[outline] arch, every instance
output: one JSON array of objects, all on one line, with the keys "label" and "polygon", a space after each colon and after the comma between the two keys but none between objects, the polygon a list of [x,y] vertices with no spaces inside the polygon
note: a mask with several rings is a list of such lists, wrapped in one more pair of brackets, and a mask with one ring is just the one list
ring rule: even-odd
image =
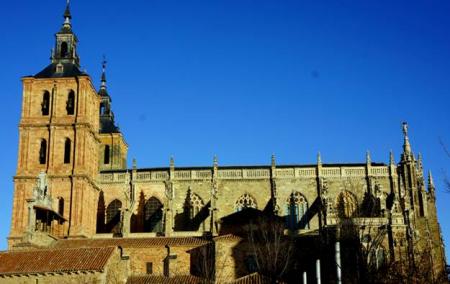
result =
[{"label": "arch", "polygon": [[60,50],[60,56],[63,58],[67,56],[68,54],[68,43],[64,41],[64,42],[61,43]]},{"label": "arch", "polygon": [[201,197],[194,193],[191,193],[190,196],[190,218],[193,219],[196,217],[204,206],[203,199],[202,201]]},{"label": "arch", "polygon": [[241,196],[238,199],[235,204],[236,213],[237,212],[238,212],[248,208],[252,208],[256,209],[257,207],[257,205],[253,197],[246,193]]},{"label": "arch", "polygon": [[350,192],[346,190],[344,191],[343,191],[338,195],[336,204],[337,204],[338,213],[339,217],[344,218],[349,218],[355,215],[357,211],[358,207],[357,206],[357,200],[355,196]]},{"label": "arch", "polygon": [[100,111],[99,109],[100,115],[104,115],[105,113],[105,108],[106,110],[105,105],[102,101],[102,103],[100,103]]},{"label": "arch", "polygon": [[62,216],[64,216],[64,198],[60,197],[58,200],[58,213]]},{"label": "arch", "polygon": [[49,91],[44,91],[42,99],[41,108],[41,113],[44,117],[45,116],[49,115],[50,99],[50,95]]},{"label": "arch", "polygon": [[295,230],[296,229],[300,229],[309,228],[309,224],[306,216],[308,208],[308,203],[306,197],[297,191],[291,193],[291,195],[287,198],[286,203],[286,212],[287,224],[288,228]]},{"label": "arch", "polygon": [[75,92],[72,90],[70,90],[68,94],[68,96],[66,104],[67,115],[72,115],[74,114],[75,106]]},{"label": "arch", "polygon": [[46,139],[41,139],[40,143],[39,156],[39,163],[42,164],[46,164],[47,156],[47,143]]},{"label": "arch", "polygon": [[162,225],[163,209],[163,205],[160,201],[160,200],[155,197],[151,196],[147,201],[144,206],[144,215],[143,213],[144,221],[144,231],[147,232],[162,232]]},{"label": "arch", "polygon": [[109,145],[105,145],[104,152],[104,164],[109,164],[110,162],[110,147]]},{"label": "arch", "polygon": [[69,164],[71,159],[71,139],[67,138],[66,138],[64,146],[64,164]]},{"label": "arch", "polygon": [[106,232],[113,233],[120,233],[121,211],[122,203],[119,199],[115,199],[107,206],[106,213]]}]

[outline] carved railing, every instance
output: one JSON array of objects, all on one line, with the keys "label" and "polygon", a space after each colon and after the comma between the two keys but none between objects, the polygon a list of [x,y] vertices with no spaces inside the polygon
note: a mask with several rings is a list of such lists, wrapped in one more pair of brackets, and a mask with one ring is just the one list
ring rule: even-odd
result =
[{"label": "carved railing", "polygon": [[[253,179],[269,179],[271,174],[271,170],[267,168],[236,168],[234,169],[219,169],[217,178],[226,180]],[[325,178],[360,177],[365,177],[367,174],[367,168],[363,166],[348,167],[322,167],[320,170],[320,176]],[[291,167],[289,168],[275,168],[276,178],[284,179],[301,178],[316,178],[318,169],[315,167]],[[173,179],[176,180],[208,180],[212,179],[213,169],[175,169]],[[170,178],[169,170],[156,170],[140,171],[136,173],[136,181],[140,182],[149,181],[164,181]],[[101,173],[98,178],[99,183],[117,183],[126,182],[128,174],[131,180],[131,172],[114,172],[112,173]],[[389,177],[389,166],[375,166],[369,168],[369,175],[377,177]]]}]

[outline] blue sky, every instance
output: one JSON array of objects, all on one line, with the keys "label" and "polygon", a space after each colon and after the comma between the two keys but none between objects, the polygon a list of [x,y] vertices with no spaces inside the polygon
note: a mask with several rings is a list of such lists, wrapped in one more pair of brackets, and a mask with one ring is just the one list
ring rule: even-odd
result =
[{"label": "blue sky", "polygon": [[[211,165],[215,153],[221,165],[270,164],[270,154],[275,153],[279,164],[315,163],[317,151],[321,151],[323,162],[365,162],[365,151],[371,150],[373,162],[388,162],[389,150],[393,150],[398,162],[402,144],[401,121],[409,121],[413,151],[423,153],[425,170],[433,170],[437,188],[438,212],[445,242],[450,243],[450,194],[444,192],[443,184],[444,172],[450,173],[450,161],[439,143],[439,138],[450,146],[450,30],[450,1],[328,1],[206,0],[200,1],[146,0],[112,1],[72,1],[73,27],[80,40],[79,50],[82,66],[98,85],[103,53],[108,57],[108,86],[117,120],[130,147],[129,162],[135,156],[139,167],[167,166],[170,155],[174,155],[176,165]],[[65,1],[38,1],[25,0],[4,2],[0,11],[1,96],[0,119],[2,126],[0,180],[0,249],[6,249],[6,237],[9,231],[13,188],[12,180],[17,162],[17,142],[21,103],[21,77],[37,73],[48,64],[55,33],[61,26]]]}]

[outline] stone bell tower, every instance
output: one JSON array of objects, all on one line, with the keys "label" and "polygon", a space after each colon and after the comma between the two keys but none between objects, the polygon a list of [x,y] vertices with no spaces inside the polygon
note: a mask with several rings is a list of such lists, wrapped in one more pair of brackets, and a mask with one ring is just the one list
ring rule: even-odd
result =
[{"label": "stone bell tower", "polygon": [[[62,28],[56,33],[55,45],[52,50],[51,63],[36,75],[22,78],[23,86],[22,112],[19,127],[19,141],[17,170],[14,180],[14,202],[10,235],[8,241],[10,247],[22,240],[32,214],[42,214],[39,210],[58,211],[53,213],[62,217],[58,230],[48,229],[48,233],[60,237],[81,237],[90,236],[95,233],[95,210],[99,190],[94,179],[98,175],[99,145],[99,119],[100,97],[96,91],[89,76],[80,70],[80,61],[76,50],[78,40],[72,29],[70,8],[67,2]],[[28,209],[27,203],[32,197],[39,173],[46,173],[48,190],[52,197],[52,206]]]}]

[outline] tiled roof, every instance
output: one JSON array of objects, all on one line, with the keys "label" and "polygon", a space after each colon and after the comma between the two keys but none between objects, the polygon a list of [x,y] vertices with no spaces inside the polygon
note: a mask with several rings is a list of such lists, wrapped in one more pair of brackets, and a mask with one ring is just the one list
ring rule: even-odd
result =
[{"label": "tiled roof", "polygon": [[91,247],[99,247],[120,246],[124,248],[134,248],[157,247],[164,247],[165,245],[174,246],[198,247],[206,244],[210,242],[203,239],[190,237],[154,237],[150,238],[122,238],[100,239],[86,239],[58,240],[54,247],[59,248],[68,248]]},{"label": "tiled roof", "polygon": [[186,276],[175,276],[170,278],[162,276],[133,276],[128,278],[127,283],[128,284],[162,284],[160,283],[169,284],[196,284],[203,283],[202,281],[203,279],[193,276],[190,275]]},{"label": "tiled roof", "polygon": [[8,275],[29,274],[55,272],[90,271],[102,271],[104,267],[114,251],[115,247],[105,247],[101,248],[54,249],[20,251],[0,252],[0,275]]},{"label": "tiled roof", "polygon": [[272,280],[267,277],[262,275],[257,272],[253,273],[237,279],[231,282],[228,283],[231,284],[269,284],[273,283],[284,284],[285,282],[278,281],[274,282]]},{"label": "tiled roof", "polygon": [[225,235],[218,236],[212,239],[217,242],[218,241],[239,241],[244,239],[236,235],[232,234],[227,234]]}]

